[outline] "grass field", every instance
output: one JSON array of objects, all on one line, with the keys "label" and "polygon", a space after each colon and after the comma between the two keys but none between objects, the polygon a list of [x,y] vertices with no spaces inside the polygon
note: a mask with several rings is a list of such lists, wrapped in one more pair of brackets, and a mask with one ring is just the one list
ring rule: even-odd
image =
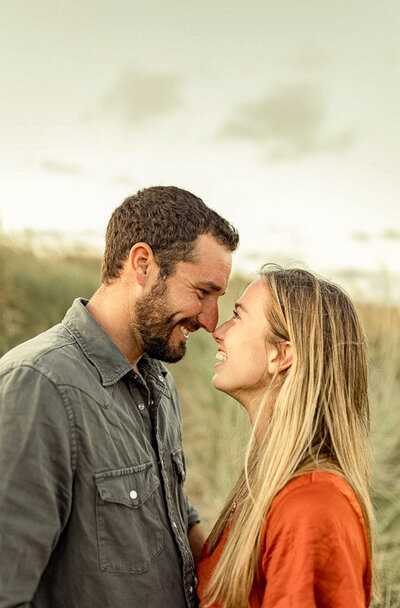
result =
[{"label": "grass field", "polygon": [[[216,348],[211,336],[198,331],[189,340],[187,356],[179,363],[170,366],[180,391],[184,421],[184,440],[188,471],[187,491],[192,501],[200,511],[205,527],[209,530],[223,503],[237,471],[249,429],[247,418],[236,403],[228,397],[214,390],[211,385]],[[373,495],[379,527],[378,560],[383,600],[373,606],[400,608],[400,331],[400,313],[397,309],[370,306],[363,304],[358,306],[367,334],[369,347],[372,419],[372,438],[375,456]],[[14,244],[3,239],[0,248],[0,354],[61,320],[74,298],[79,296],[90,297],[99,285],[100,260],[78,251],[57,256],[53,251],[44,257],[35,255],[28,247]],[[234,277],[221,304],[221,320],[229,315],[234,301],[243,287],[243,279]]]}]

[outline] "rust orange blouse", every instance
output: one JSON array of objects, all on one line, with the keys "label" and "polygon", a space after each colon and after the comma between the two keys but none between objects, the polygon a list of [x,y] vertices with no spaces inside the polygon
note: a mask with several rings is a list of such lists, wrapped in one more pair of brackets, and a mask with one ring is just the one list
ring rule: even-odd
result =
[{"label": "rust orange blouse", "polygon": [[[371,572],[365,524],[359,503],[353,491],[347,482],[337,475],[321,472],[313,472],[299,477],[289,482],[273,501],[262,530],[258,578],[255,582],[250,597],[249,608],[364,608],[369,606],[371,591]],[[226,542],[228,534],[227,529],[212,553],[207,556],[205,547],[198,569],[200,608],[204,608],[205,590]]]}]

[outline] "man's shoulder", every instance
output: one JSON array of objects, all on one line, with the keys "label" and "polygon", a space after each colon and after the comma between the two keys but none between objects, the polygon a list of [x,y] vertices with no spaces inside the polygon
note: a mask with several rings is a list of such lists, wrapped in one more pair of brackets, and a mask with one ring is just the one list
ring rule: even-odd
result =
[{"label": "man's shoulder", "polygon": [[30,369],[34,372],[39,373],[56,383],[59,383],[62,377],[65,377],[65,373],[69,367],[81,366],[84,358],[80,350],[76,346],[76,340],[64,326],[61,322],[47,330],[13,348],[0,359],[0,375],[21,369]]}]

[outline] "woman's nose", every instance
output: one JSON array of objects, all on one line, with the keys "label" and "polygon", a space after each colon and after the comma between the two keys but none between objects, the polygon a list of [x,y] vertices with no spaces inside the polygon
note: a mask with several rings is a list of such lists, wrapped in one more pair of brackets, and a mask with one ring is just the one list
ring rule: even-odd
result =
[{"label": "woman's nose", "polygon": [[219,336],[218,331],[219,328],[215,328],[217,329],[213,332],[212,331],[212,335],[215,341],[218,343],[220,340]]},{"label": "woman's nose", "polygon": [[214,340],[219,343],[223,338],[225,331],[224,331],[226,327],[227,322],[224,322],[215,329],[212,333]]}]

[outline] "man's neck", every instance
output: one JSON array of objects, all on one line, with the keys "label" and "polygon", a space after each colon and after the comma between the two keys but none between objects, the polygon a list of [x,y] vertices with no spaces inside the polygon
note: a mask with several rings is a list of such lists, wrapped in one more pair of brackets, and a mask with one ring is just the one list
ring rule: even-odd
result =
[{"label": "man's neck", "polygon": [[102,285],[95,293],[88,303],[86,308],[132,365],[138,371],[137,365],[139,360],[144,353],[135,335],[133,322],[134,302],[129,302],[126,291],[123,292],[123,286],[117,282],[110,285]]}]

